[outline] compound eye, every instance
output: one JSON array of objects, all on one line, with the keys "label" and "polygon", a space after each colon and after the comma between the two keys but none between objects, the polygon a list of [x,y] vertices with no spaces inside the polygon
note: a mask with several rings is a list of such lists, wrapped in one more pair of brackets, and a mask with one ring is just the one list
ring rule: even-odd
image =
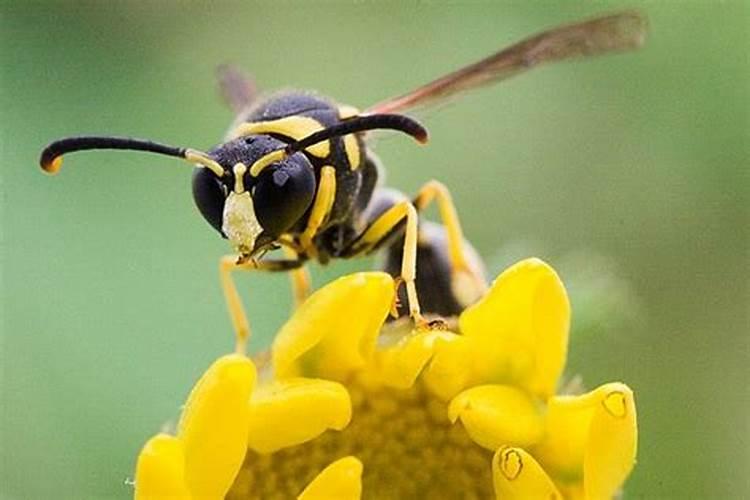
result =
[{"label": "compound eye", "polygon": [[312,203],[315,191],[315,177],[313,167],[303,154],[297,153],[273,166],[264,170],[259,176],[256,187],[253,192],[253,202],[257,218],[266,235],[275,239],[291,228],[304,214]]},{"label": "compound eye", "polygon": [[192,190],[195,203],[200,212],[209,224],[225,238],[222,228],[224,205],[228,192],[226,187],[217,177],[213,172],[206,168],[199,167],[194,170],[192,182]]}]

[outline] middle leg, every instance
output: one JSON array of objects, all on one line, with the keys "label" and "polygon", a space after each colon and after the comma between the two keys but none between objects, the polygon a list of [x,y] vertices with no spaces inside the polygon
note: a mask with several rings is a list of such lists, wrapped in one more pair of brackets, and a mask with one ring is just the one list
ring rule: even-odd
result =
[{"label": "middle leg", "polygon": [[[307,298],[310,294],[312,288],[310,275],[306,266],[300,266],[289,271],[290,281],[292,288],[295,309],[299,307]],[[282,246],[286,259],[293,261],[299,261],[300,259],[298,252],[287,246]]]},{"label": "middle leg", "polygon": [[417,210],[410,201],[402,201],[395,204],[378,216],[350,246],[345,253],[349,256],[368,254],[379,248],[381,244],[390,238],[400,225],[405,223],[403,253],[400,278],[405,285],[410,316],[418,327],[428,327],[428,322],[422,317],[415,283],[416,277],[416,262],[418,231]]}]

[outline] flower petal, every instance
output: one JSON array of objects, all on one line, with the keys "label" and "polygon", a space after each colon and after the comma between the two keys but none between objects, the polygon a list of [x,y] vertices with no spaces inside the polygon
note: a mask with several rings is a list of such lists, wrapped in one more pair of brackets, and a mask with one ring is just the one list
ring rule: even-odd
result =
[{"label": "flower petal", "polygon": [[447,402],[466,387],[471,374],[472,358],[472,351],[469,340],[465,337],[448,331],[435,330],[429,331],[412,331],[402,332],[386,327],[381,335],[380,339],[385,346],[380,345],[374,354],[371,365],[357,373],[357,382],[374,390],[379,387],[386,386],[402,389],[407,389],[413,386],[420,374],[426,386],[435,396]]},{"label": "flower petal", "polygon": [[280,330],[273,343],[272,354],[274,368],[277,379],[298,376],[319,377],[342,381],[355,369],[362,367],[372,355],[379,330],[389,311],[394,297],[394,284],[390,274],[379,272],[368,272],[349,275],[338,279],[315,292]]},{"label": "flower petal", "polygon": [[315,438],[328,429],[341,430],[346,427],[351,419],[352,412],[351,401],[347,389],[339,383],[326,380],[295,378],[275,382],[259,387],[253,394],[250,405],[248,447],[259,453],[271,453],[283,448],[303,443]]},{"label": "flower petal", "polygon": [[190,495],[185,484],[184,469],[184,455],[181,441],[175,437],[166,434],[160,433],[150,439],[144,446],[139,454],[136,467],[135,500],[152,500],[168,498],[189,500]]},{"label": "flower petal", "polygon": [[461,339],[456,334],[444,331],[430,331],[414,333],[405,337],[393,346],[378,350],[376,354],[376,365],[373,369],[377,371],[386,385],[401,389],[406,389],[411,387],[424,368],[430,361],[436,351],[436,346],[441,341],[449,342],[455,339]]},{"label": "flower petal", "polygon": [[581,396],[559,396],[551,398],[548,403],[545,439],[533,449],[535,455],[553,475],[566,482],[583,481],[587,498],[611,498],[624,481],[635,462],[637,430],[636,414],[632,391],[623,383],[609,383]]},{"label": "flower petal", "polygon": [[257,373],[251,360],[241,354],[230,354],[217,359],[203,375],[190,393],[178,426],[178,436],[184,446],[186,483],[193,496],[203,498],[223,498],[230,487],[243,461],[247,448],[249,401]]},{"label": "flower petal", "polygon": [[588,499],[612,498],[625,481],[634,466],[637,450],[637,420],[636,409],[632,391],[623,384],[608,384],[600,388],[601,394],[600,404],[596,409],[591,423],[584,461],[584,489]]},{"label": "flower petal", "polygon": [[505,271],[496,279],[488,293],[482,300],[465,310],[459,318],[460,332],[476,342],[475,383],[493,382],[520,385],[542,399],[546,399],[554,393],[558,379],[564,367],[567,351],[570,308],[565,288],[554,270],[541,260],[533,258],[519,262]]},{"label": "flower petal", "polygon": [[550,478],[535,459],[522,448],[504,447],[498,450],[493,457],[492,466],[494,487],[497,499],[508,500],[524,500],[528,499],[561,500],[562,496]]},{"label": "flower petal", "polygon": [[363,467],[361,462],[353,456],[348,456],[334,462],[328,466],[317,476],[313,480],[298,497],[298,500],[358,500],[361,496],[361,478]]},{"label": "flower petal", "polygon": [[462,335],[438,336],[434,342],[432,359],[423,373],[423,378],[430,391],[442,400],[447,401],[451,399],[467,386],[472,373],[474,361],[471,341]]},{"label": "flower petal", "polygon": [[449,420],[454,423],[460,418],[470,437],[479,445],[490,450],[495,450],[504,445],[527,446],[534,444],[540,440],[544,430],[542,417],[537,406],[525,392],[514,387],[498,385],[485,385],[471,388],[462,392],[451,401],[448,408]]},{"label": "flower petal", "polygon": [[380,376],[383,383],[389,386],[402,389],[411,387],[433,354],[433,338],[430,332],[422,332],[410,335],[402,339],[395,345],[381,349],[376,352],[375,366],[373,368]]}]

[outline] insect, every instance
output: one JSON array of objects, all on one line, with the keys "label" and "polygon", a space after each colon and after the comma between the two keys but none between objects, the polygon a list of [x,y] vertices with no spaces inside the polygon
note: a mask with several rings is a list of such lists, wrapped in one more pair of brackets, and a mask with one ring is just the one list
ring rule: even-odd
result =
[{"label": "insect", "polygon": [[[350,258],[386,249],[386,266],[404,288],[408,314],[419,327],[431,327],[422,310],[451,315],[477,299],[486,287],[479,260],[463,237],[457,214],[446,186],[431,180],[412,198],[380,185],[382,166],[368,146],[369,131],[388,129],[407,134],[422,144],[427,141],[427,131],[419,122],[401,113],[446,100],[462,92],[497,82],[544,63],[640,47],[646,34],[646,19],[636,12],[624,12],[547,30],[409,92],[361,111],[309,92],[286,92],[263,98],[257,96],[253,84],[234,68],[223,69],[220,84],[227,102],[238,115],[225,141],[207,152],[132,138],[93,136],[64,138],[45,147],[39,163],[48,174],[58,172],[64,154],[77,151],[103,149],[142,151],[180,158],[194,165],[192,190],[196,206],[208,223],[229,242],[236,253],[220,260],[220,276],[236,336],[237,350],[244,351],[250,329],[231,274],[235,270],[290,271],[297,302],[303,300],[310,286],[303,265],[312,259],[324,264],[332,259]],[[418,224],[419,212],[436,200],[443,226]],[[266,251],[283,248],[285,259],[265,258]]]}]

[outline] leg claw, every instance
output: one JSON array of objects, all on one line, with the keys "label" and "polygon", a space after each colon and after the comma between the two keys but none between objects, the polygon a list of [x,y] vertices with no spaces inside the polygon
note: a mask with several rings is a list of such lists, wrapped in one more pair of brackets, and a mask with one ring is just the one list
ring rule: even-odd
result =
[{"label": "leg claw", "polygon": [[401,300],[400,302],[398,294],[400,286],[404,283],[403,278],[399,277],[394,279],[394,293],[393,300],[391,305],[390,314],[393,318],[398,318],[399,314],[398,310],[401,305]]},{"label": "leg claw", "polygon": [[445,331],[449,329],[447,322],[441,318],[436,318],[429,320],[426,319],[420,315],[415,317],[413,316],[412,318],[415,324],[415,329],[422,331]]}]

